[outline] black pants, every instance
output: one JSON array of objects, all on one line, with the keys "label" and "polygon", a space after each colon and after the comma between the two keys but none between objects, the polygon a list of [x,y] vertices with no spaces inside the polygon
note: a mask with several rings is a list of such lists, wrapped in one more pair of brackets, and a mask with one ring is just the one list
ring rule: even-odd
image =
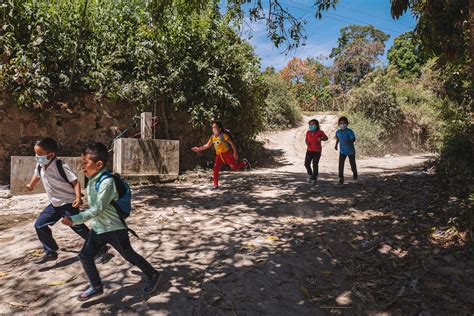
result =
[{"label": "black pants", "polygon": [[349,160],[354,177],[355,176],[357,176],[357,169],[355,157],[355,154],[351,155],[346,155],[340,154],[339,159],[339,177],[342,178],[344,177],[344,168],[346,157],[349,157]]},{"label": "black pants", "polygon": [[155,272],[156,271],[147,260],[135,252],[130,243],[127,229],[120,230],[97,234],[94,230],[90,230],[89,236],[82,249],[79,255],[81,262],[90,282],[91,286],[96,287],[101,285],[101,279],[97,270],[94,259],[103,246],[109,244],[119,252],[121,256],[132,264],[138,267],[146,276],[150,280],[152,279]]},{"label": "black pants", "polygon": [[[307,151],[306,153],[305,162],[305,166],[307,170],[308,175],[314,180],[316,180],[318,176],[318,169],[319,161],[321,157],[321,152],[319,151],[320,152]],[[311,168],[311,161],[312,163],[313,168]]]},{"label": "black pants", "polygon": [[[53,237],[52,232],[49,226],[53,225],[63,217],[68,216],[75,215],[79,213],[79,208],[73,208],[71,204],[66,204],[62,206],[58,207],[54,207],[50,203],[40,214],[37,219],[34,226],[39,239],[43,245],[43,247],[46,253],[53,253],[58,250],[58,246],[56,242]],[[71,229],[84,239],[87,240],[89,230],[87,226],[83,224],[71,226]]]}]

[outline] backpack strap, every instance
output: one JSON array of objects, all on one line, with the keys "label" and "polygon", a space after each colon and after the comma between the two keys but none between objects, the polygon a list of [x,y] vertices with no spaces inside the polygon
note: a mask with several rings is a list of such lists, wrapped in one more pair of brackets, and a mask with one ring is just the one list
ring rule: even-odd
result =
[{"label": "backpack strap", "polygon": [[220,140],[225,143],[227,147],[229,150],[232,149],[232,148],[229,143],[225,140],[224,136],[224,132],[222,130],[221,133],[219,135]]},{"label": "backpack strap", "polygon": [[[125,219],[123,216],[119,206],[116,202],[115,200],[112,200],[110,204],[114,207],[119,218],[122,223],[130,233],[132,233],[136,238],[140,239],[137,233],[132,229],[130,229],[126,223]],[[115,179],[113,174],[109,171],[105,171],[99,178],[95,185],[96,192],[98,192],[100,185],[105,179],[109,178],[113,178],[115,184]]]},{"label": "backpack strap", "polygon": [[56,159],[56,164],[58,171],[58,172],[63,179],[70,184],[73,188],[75,186],[69,181],[65,172],[64,169],[62,160],[58,159]]},{"label": "backpack strap", "polygon": [[140,238],[136,232],[132,229],[127,226],[129,225],[127,225],[124,217],[123,216],[119,206],[116,202],[117,201],[112,201],[111,204],[116,210],[117,214],[118,214],[119,218],[124,226],[125,226],[128,231],[138,239],[140,239]]},{"label": "backpack strap", "polygon": [[95,185],[95,189],[97,193],[99,190],[100,185],[105,179],[113,177],[113,176],[110,172],[106,171],[104,172],[103,172],[97,181]]}]

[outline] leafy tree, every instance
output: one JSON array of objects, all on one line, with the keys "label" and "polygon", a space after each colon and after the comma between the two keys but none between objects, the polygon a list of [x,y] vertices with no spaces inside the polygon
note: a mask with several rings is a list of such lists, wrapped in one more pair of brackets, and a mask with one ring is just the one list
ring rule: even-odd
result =
[{"label": "leafy tree", "polygon": [[415,76],[419,77],[421,74],[422,67],[426,61],[425,55],[421,50],[419,42],[414,38],[414,34],[411,32],[407,32],[395,38],[393,46],[388,51],[387,55],[390,65],[395,66],[399,73],[403,78],[407,78]]},{"label": "leafy tree", "polygon": [[[4,88],[11,92],[21,106],[51,109],[56,101],[69,92],[95,93],[99,98],[104,97],[129,101],[131,105],[142,110],[158,107],[161,121],[165,124],[171,112],[177,109],[189,113],[191,123],[197,126],[207,126],[210,119],[221,119],[236,131],[245,130],[243,142],[251,139],[262,127],[262,112],[265,96],[265,84],[261,78],[259,61],[251,46],[240,39],[237,33],[222,18],[216,5],[210,5],[201,14],[177,15],[164,21],[165,25],[156,26],[153,15],[148,11],[148,0],[125,1],[39,1],[30,0],[20,2],[10,1],[1,7],[5,24],[0,38],[2,58],[6,61],[0,67],[0,80]],[[77,34],[82,27],[81,41],[77,42]]]},{"label": "leafy tree", "polygon": [[384,53],[385,45],[384,43],[390,36],[370,25],[364,26],[354,25],[350,25],[340,30],[340,36],[338,40],[338,46],[332,50],[330,57],[334,59],[334,79],[335,83],[341,85],[344,91],[348,91],[371,71],[374,69],[375,64],[380,56]]},{"label": "leafy tree", "polygon": [[264,76],[264,79],[268,87],[268,95],[265,101],[264,120],[265,127],[268,129],[278,129],[296,126],[297,122],[302,118],[298,107],[298,103],[295,96],[289,88],[289,83],[278,74],[269,74]]},{"label": "leafy tree", "polygon": [[330,84],[329,72],[328,68],[315,59],[309,58],[303,61],[299,58],[295,57],[288,62],[288,63],[280,72],[281,77],[286,80],[291,90],[297,98],[300,108],[306,110],[321,110],[326,109],[330,99],[332,98],[331,94],[324,88]]}]

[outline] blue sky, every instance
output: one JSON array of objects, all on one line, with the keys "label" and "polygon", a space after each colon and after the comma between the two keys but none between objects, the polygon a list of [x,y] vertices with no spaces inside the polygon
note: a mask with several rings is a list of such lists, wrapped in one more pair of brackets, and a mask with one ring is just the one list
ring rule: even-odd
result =
[{"label": "blue sky", "polygon": [[[308,22],[305,27],[307,37],[306,45],[287,55],[284,52],[284,47],[277,49],[267,37],[264,22],[249,22],[252,31],[244,24],[241,31],[242,38],[247,39],[253,46],[257,55],[261,57],[262,70],[269,66],[273,66],[278,70],[284,67],[288,61],[295,56],[303,59],[307,57],[327,57],[333,47],[336,47],[340,28],[352,24],[366,25],[371,24],[390,35],[390,39],[386,43],[386,51],[381,63],[387,63],[386,53],[393,43],[393,39],[403,33],[414,29],[416,21],[408,12],[398,20],[393,20],[390,15],[390,0],[340,0],[335,10],[324,12],[322,20],[317,20],[314,16],[314,0],[281,0],[280,2],[296,16],[304,18]],[[333,62],[327,59],[322,62],[328,65]]]}]

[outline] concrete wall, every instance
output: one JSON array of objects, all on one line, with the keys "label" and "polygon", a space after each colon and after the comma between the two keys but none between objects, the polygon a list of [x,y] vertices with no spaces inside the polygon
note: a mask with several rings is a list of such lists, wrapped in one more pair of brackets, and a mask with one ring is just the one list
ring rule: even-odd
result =
[{"label": "concrete wall", "polygon": [[[97,100],[93,95],[85,94],[62,94],[49,104],[45,105],[44,109],[20,109],[7,92],[0,92],[0,163],[0,184],[8,184],[10,180],[10,157],[15,156],[32,156],[34,143],[42,137],[53,137],[58,141],[60,148],[58,154],[62,156],[75,157],[80,156],[82,147],[91,140],[100,141],[109,146],[114,138],[122,131],[129,128],[124,137],[129,137],[140,132],[139,120],[133,126],[133,117],[138,114],[136,105],[123,102],[115,102],[108,100]],[[206,143],[211,132],[208,126],[204,129],[196,129],[189,122],[189,114],[176,109],[168,104],[165,109],[157,112],[158,122],[155,133],[155,139],[174,139],[179,140],[180,151],[179,156],[179,166],[181,171],[192,168],[197,164],[205,165],[205,161],[214,159],[212,150],[199,154],[193,153],[189,148]],[[56,100],[60,97],[61,101]]]},{"label": "concrete wall", "polygon": [[[36,160],[34,156],[11,156],[11,163],[10,190],[11,194],[16,195],[43,193],[44,189],[41,180],[32,192],[26,190],[25,186],[31,179],[34,173],[36,166]],[[70,167],[76,174],[81,184],[82,189],[84,186],[84,175],[82,171],[82,163],[80,157],[59,157],[62,161]],[[68,185],[65,181],[65,185]]]},{"label": "concrete wall", "polygon": [[124,176],[147,176],[170,175],[179,175],[179,141],[175,140],[145,139],[121,138],[114,143],[114,171]]}]

